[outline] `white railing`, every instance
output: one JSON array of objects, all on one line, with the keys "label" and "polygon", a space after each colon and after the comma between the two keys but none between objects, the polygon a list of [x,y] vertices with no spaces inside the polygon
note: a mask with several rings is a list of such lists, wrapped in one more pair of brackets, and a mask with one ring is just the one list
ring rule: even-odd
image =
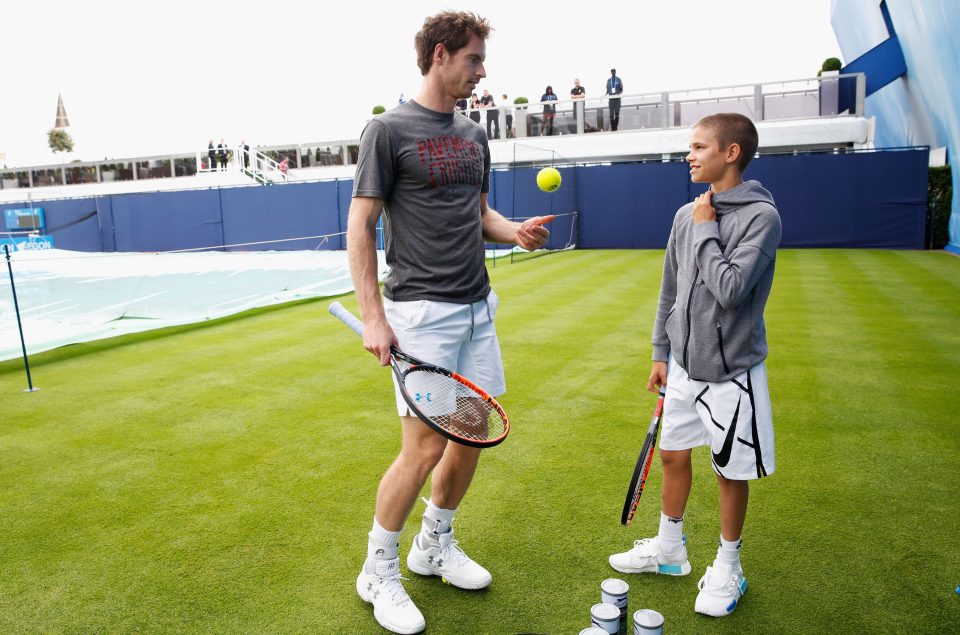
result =
[{"label": "white railing", "polygon": [[[828,74],[815,78],[647,93],[622,94],[613,98],[620,100],[619,131],[688,127],[701,117],[719,112],[741,112],[758,122],[778,120],[847,116],[864,117],[866,76],[858,73],[844,75]],[[209,165],[208,148],[195,153],[119,159],[26,167],[13,167],[0,169],[0,190],[74,184],[184,176],[220,170],[218,155],[215,168]],[[556,108],[552,131],[556,134],[582,134],[609,131],[610,96],[592,97],[577,100],[563,99],[546,103]],[[499,111],[500,138],[540,136],[544,131],[541,101],[527,104],[501,103],[494,107]],[[292,179],[292,170],[282,171],[279,164],[258,150],[243,151],[240,147],[232,147],[226,170],[243,171],[259,182],[276,182]],[[267,146],[259,150],[294,153],[295,161],[300,161],[304,151],[321,147],[338,148],[340,165],[352,164],[358,141],[344,141]],[[486,127],[486,109],[469,109],[462,114],[479,113],[481,126]],[[506,119],[508,112],[513,116],[512,127],[508,129]],[[244,164],[239,159],[242,155],[250,160]],[[301,166],[291,163],[290,168]]]},{"label": "white railing", "polygon": [[262,183],[287,181],[293,178],[287,161],[278,162],[254,148],[242,145],[227,149],[228,154],[225,162],[221,162],[219,149],[215,149],[215,154],[212,160],[209,155],[209,148],[196,152],[196,160],[198,168],[197,173],[210,173],[230,171],[240,171],[256,181]]}]

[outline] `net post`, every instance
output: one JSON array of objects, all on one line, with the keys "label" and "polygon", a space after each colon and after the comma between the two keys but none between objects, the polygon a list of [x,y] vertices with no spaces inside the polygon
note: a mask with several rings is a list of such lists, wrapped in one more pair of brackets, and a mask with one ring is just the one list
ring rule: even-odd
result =
[{"label": "net post", "polygon": [[28,357],[22,327],[21,317],[18,302],[12,269],[12,265],[10,253],[8,245],[4,244],[4,251],[7,264],[15,310],[26,374],[28,383],[28,388],[23,392],[33,392],[40,389],[33,386]]}]

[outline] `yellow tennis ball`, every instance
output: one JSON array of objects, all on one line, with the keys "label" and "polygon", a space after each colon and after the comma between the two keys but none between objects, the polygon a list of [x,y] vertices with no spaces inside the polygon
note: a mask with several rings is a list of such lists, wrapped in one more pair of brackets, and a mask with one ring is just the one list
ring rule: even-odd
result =
[{"label": "yellow tennis ball", "polygon": [[538,187],[545,192],[552,192],[556,190],[560,187],[562,179],[560,172],[556,169],[552,167],[548,167],[540,170],[537,175],[536,179]]}]

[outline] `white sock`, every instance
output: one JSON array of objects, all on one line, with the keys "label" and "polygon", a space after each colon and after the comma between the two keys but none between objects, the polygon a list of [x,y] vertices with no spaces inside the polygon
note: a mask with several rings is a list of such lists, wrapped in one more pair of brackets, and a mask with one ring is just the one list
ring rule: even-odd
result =
[{"label": "white sock", "polygon": [[683,518],[673,518],[661,512],[661,516],[658,535],[661,548],[666,553],[677,553],[683,545]]},{"label": "white sock", "polygon": [[383,528],[374,517],[373,526],[368,536],[368,548],[367,561],[380,560],[388,560],[399,557],[399,540],[401,531],[389,531]]},{"label": "white sock", "polygon": [[446,533],[452,530],[451,526],[458,509],[447,509],[441,508],[434,504],[432,500],[423,499],[427,506],[423,516],[421,533],[435,541],[440,534]]},{"label": "white sock", "polygon": [[736,568],[740,566],[740,550],[742,543],[742,537],[734,541],[726,541],[721,534],[719,542],[720,546],[717,553],[717,561],[724,563],[729,564]]}]

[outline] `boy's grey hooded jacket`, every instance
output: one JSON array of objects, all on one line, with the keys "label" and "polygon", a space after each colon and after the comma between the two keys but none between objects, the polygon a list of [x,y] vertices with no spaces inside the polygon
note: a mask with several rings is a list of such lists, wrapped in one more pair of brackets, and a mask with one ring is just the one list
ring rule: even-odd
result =
[{"label": "boy's grey hooded jacket", "polygon": [[763,361],[768,356],[763,311],[772,286],[777,248],[781,238],[781,222],[771,194],[756,181],[746,181],[731,189],[712,196],[712,205],[717,211],[717,221],[694,225],[692,217],[693,202],[683,206],[675,216],[667,248],[657,314],[653,334],[653,360],[668,361],[670,353],[692,379],[714,382],[725,381]]}]

